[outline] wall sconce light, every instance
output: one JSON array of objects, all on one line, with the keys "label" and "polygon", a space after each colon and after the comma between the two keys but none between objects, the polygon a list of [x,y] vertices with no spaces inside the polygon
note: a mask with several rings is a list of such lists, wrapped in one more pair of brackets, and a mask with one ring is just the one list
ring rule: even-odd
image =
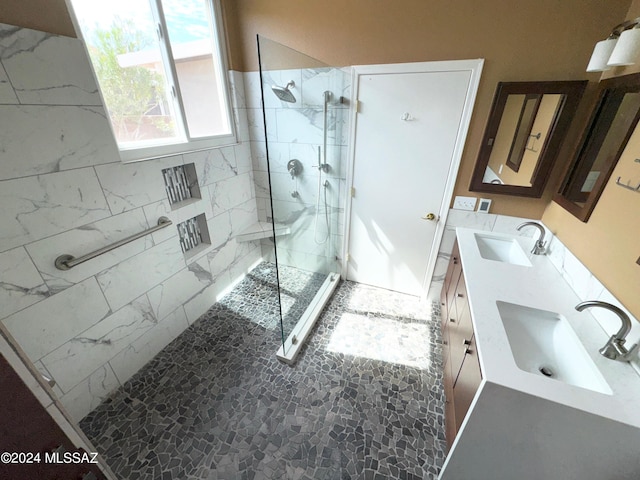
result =
[{"label": "wall sconce light", "polygon": [[626,21],[614,27],[608,38],[597,43],[594,49],[590,60],[586,70],[588,72],[599,72],[607,70],[615,66],[630,65],[634,64],[640,57],[640,17],[633,20]]}]

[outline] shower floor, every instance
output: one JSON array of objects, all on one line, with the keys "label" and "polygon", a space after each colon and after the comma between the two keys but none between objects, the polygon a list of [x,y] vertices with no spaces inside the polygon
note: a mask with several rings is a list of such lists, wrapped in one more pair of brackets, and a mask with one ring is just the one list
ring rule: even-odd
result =
[{"label": "shower floor", "polygon": [[289,367],[274,358],[280,342],[275,270],[263,263],[98,408],[83,419],[80,425],[120,480],[212,479],[435,479],[445,458],[441,347],[438,321],[416,298],[350,282],[342,282],[319,319],[295,366]]}]

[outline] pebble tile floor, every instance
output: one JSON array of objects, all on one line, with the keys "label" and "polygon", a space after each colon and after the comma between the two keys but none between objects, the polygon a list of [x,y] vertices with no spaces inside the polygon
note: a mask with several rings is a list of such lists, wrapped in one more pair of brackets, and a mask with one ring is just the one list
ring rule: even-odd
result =
[{"label": "pebble tile floor", "polygon": [[437,317],[415,298],[343,280],[324,310],[295,365],[291,368],[274,358],[280,341],[277,296],[274,291],[275,271],[270,264],[261,264],[229,293],[100,406],[81,421],[81,426],[120,480],[337,479],[436,479],[445,456],[441,347]]}]

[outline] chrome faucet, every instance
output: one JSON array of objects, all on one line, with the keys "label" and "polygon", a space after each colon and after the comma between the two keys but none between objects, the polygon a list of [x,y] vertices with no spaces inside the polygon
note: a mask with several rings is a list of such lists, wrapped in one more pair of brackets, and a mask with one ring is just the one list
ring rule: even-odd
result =
[{"label": "chrome faucet", "polygon": [[610,337],[606,344],[598,352],[607,358],[614,360],[626,361],[627,362],[631,360],[638,350],[638,343],[634,344],[628,351],[624,346],[625,340],[631,329],[631,323],[630,319],[626,313],[618,307],[602,301],[586,301],[579,304],[574,307],[580,312],[587,308],[594,307],[601,307],[609,310],[618,315],[622,322],[622,326],[618,332]]},{"label": "chrome faucet", "polygon": [[544,255],[546,252],[544,237],[545,237],[545,230],[543,226],[536,222],[530,221],[520,224],[517,228],[518,231],[527,226],[534,226],[539,229],[540,235],[538,239],[535,243],[531,251],[535,255]]}]

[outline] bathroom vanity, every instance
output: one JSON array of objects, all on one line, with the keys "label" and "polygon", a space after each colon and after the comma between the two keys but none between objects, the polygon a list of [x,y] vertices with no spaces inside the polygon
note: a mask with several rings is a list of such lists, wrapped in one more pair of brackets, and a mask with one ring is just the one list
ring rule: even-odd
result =
[{"label": "bathroom vanity", "polygon": [[574,309],[580,300],[546,256],[530,254],[534,239],[458,228],[456,246],[453,251],[441,298],[444,349],[447,439],[450,449],[439,478],[443,480],[576,479],[594,480],[640,478],[640,377],[629,363],[607,359],[598,353],[609,337],[588,311],[579,312]]}]

